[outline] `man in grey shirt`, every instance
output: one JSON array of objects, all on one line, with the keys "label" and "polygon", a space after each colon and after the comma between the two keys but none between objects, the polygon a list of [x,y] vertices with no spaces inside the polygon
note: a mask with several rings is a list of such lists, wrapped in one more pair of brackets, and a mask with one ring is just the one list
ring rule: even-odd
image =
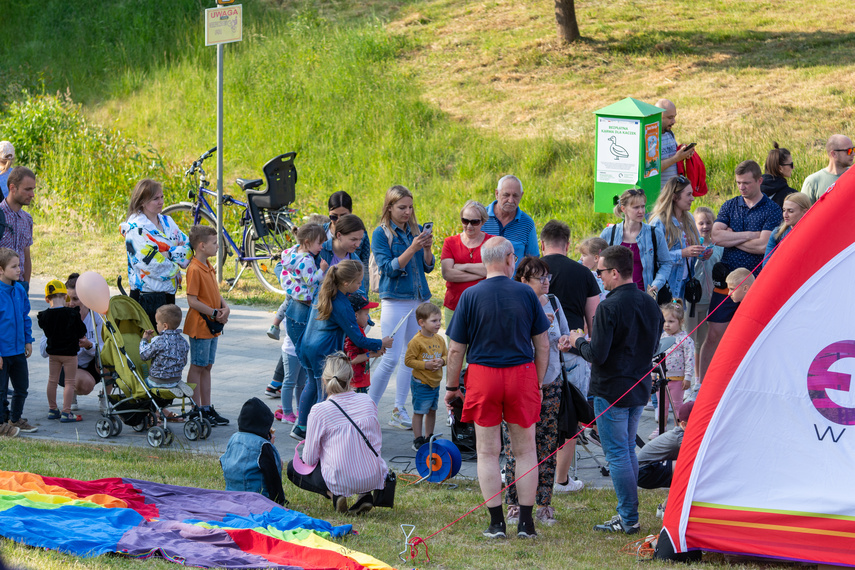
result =
[{"label": "man in grey shirt", "polygon": [[838,178],[852,166],[855,153],[852,140],[847,136],[840,134],[830,136],[826,144],[826,151],[829,158],[829,163],[827,167],[808,176],[804,181],[801,191],[809,196],[812,203],[816,202]]}]

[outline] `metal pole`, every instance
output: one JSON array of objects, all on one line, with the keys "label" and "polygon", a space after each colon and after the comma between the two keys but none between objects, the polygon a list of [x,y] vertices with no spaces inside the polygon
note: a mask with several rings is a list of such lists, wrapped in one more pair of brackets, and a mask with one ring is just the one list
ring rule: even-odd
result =
[{"label": "metal pole", "polygon": [[217,258],[217,282],[220,283],[223,279],[223,266],[224,256],[220,255],[225,251],[225,244],[223,238],[223,61],[224,57],[223,52],[223,44],[218,44],[217,47],[217,213],[217,233],[219,241],[219,248]]}]

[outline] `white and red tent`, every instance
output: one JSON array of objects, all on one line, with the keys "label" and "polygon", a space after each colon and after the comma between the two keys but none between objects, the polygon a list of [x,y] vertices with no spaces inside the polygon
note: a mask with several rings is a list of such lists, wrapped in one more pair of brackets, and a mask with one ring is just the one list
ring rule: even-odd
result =
[{"label": "white and red tent", "polygon": [[716,352],[695,405],[674,474],[657,553],[660,558],[681,557],[682,553],[705,550],[838,565],[855,565],[855,386],[851,376],[855,371],[855,168],[849,170],[808,212],[777,248],[734,316]]}]

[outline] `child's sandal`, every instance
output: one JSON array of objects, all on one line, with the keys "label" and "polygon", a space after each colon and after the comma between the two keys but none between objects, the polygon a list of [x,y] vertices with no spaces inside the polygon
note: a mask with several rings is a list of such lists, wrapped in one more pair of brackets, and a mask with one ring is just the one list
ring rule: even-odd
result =
[{"label": "child's sandal", "polygon": [[49,409],[48,418],[50,420],[54,420],[59,419],[61,418],[61,414],[59,409]]},{"label": "child's sandal", "polygon": [[62,413],[62,416],[60,420],[61,423],[67,423],[78,422],[82,421],[82,416],[73,414],[69,412],[70,413]]}]

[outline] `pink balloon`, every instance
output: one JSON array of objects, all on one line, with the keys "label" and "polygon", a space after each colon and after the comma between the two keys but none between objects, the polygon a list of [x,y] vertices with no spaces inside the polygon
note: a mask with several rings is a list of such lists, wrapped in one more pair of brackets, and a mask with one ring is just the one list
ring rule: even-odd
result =
[{"label": "pink balloon", "polygon": [[98,273],[91,271],[87,271],[79,276],[76,285],[76,292],[81,302],[90,309],[105,315],[109,307],[110,294],[109,287],[103,277]]}]

